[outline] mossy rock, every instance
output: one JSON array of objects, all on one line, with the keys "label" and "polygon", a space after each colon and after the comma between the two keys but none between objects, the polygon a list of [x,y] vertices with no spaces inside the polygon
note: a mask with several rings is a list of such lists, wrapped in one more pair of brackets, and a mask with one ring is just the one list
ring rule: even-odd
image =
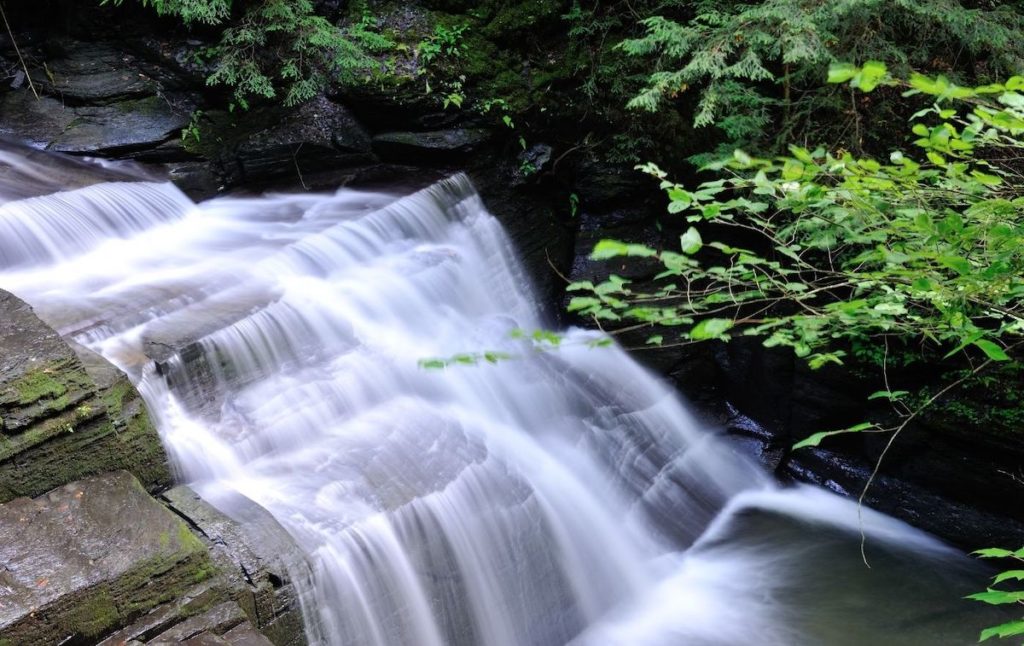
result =
[{"label": "mossy rock", "polygon": [[0,503],[22,496],[37,496],[60,485],[92,475],[119,469],[129,470],[152,491],[167,486],[171,479],[164,451],[140,397],[124,375],[100,357],[80,347],[78,352],[35,316],[30,307],[9,293],[0,292],[0,419]]},{"label": "mossy rock", "polygon": [[148,495],[137,479],[127,472],[120,471],[68,484],[35,499],[20,498],[0,506],[0,559],[5,565],[0,607],[0,639],[22,645],[94,641],[161,604],[183,595],[196,584],[216,574],[205,546],[180,519]]}]

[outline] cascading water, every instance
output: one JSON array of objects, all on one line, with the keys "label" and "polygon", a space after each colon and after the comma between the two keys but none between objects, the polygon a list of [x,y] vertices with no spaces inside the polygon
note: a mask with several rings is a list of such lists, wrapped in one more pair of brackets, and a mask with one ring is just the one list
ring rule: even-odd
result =
[{"label": "cascading water", "polygon": [[[865,509],[863,521],[872,569],[861,564],[856,508],[848,501],[809,487],[779,489],[728,442],[698,425],[672,393],[616,347],[593,347],[599,335],[568,330],[560,347],[541,351],[510,332],[546,326],[508,240],[464,176],[456,176],[407,197],[343,190],[333,194],[227,198],[194,205],[167,183],[118,181],[61,191],[45,184],[0,206],[0,285],[27,299],[58,330],[103,354],[137,381],[182,478],[229,514],[239,493],[269,510],[305,552],[314,575],[301,595],[309,637],[324,644],[423,644],[967,644],[998,617],[959,598],[984,584],[973,562],[901,523]],[[467,351],[494,351],[510,358],[438,370],[423,369],[417,360]]]}]

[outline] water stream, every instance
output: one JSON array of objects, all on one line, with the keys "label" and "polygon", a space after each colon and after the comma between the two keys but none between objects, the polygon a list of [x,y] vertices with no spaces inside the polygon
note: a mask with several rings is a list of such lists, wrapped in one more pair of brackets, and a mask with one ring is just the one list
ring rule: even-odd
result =
[{"label": "water stream", "polygon": [[[601,337],[590,331],[566,330],[559,348],[540,349],[511,333],[548,327],[512,246],[465,176],[456,176],[411,195],[341,190],[335,193],[223,198],[195,205],[171,185],[127,174],[68,190],[66,165],[6,155],[20,181],[0,182],[0,286],[25,298],[58,331],[101,353],[136,380],[181,477],[228,514],[238,493],[266,508],[289,531],[308,558],[313,580],[299,581],[308,634],[318,643],[354,645],[632,645],[969,644],[993,618],[983,606],[960,599],[984,585],[984,574],[970,559],[897,521],[866,509],[863,520],[871,569],[863,565],[855,504],[811,487],[780,488],[726,439],[698,424],[675,394],[616,347],[592,347]],[[466,352],[502,352],[510,359],[425,370],[418,360]]]}]

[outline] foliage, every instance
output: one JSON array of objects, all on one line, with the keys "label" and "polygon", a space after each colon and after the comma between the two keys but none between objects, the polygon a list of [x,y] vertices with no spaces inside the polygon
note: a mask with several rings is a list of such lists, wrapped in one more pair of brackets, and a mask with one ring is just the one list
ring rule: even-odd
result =
[{"label": "foliage", "polygon": [[[171,16],[179,18],[186,24],[200,23],[210,25],[219,24],[231,16],[232,0],[138,0],[143,6],[153,8],[159,16]],[[125,0],[111,0],[116,5],[122,5]],[[101,0],[101,4],[107,4],[110,0]]]},{"label": "foliage", "polygon": [[[695,126],[715,126],[724,132],[731,145],[771,145],[764,133],[773,133],[776,144],[809,139],[842,142],[849,148],[858,149],[863,132],[858,132],[861,106],[842,90],[824,88],[822,82],[827,65],[838,60],[880,59],[896,65],[903,74],[911,68],[966,70],[972,76],[1014,73],[1024,60],[1024,46],[1019,36],[1024,17],[1008,4],[995,3],[992,9],[972,8],[956,0],[841,0],[834,2],[810,2],[806,0],[768,0],[753,3],[736,0],[699,0],[675,16],[653,16],[643,19],[646,35],[623,41],[620,46],[627,53],[650,61],[656,70],[648,77],[644,89],[629,102],[632,108],[651,111],[696,93],[693,118]],[[870,104],[874,121],[883,117],[877,104]]]},{"label": "foliage", "polygon": [[[866,92],[882,86],[906,88],[906,95],[928,98],[931,104],[914,115],[915,153],[894,152],[885,160],[791,146],[789,155],[764,160],[737,150],[732,158],[707,167],[721,176],[692,190],[667,179],[665,173],[649,163],[640,168],[660,179],[670,201],[669,212],[683,215],[689,224],[674,250],[602,239],[593,250],[592,258],[642,257],[659,263],[661,271],[651,288],[638,289],[617,275],[599,284],[575,283],[570,309],[602,322],[659,329],[651,343],[673,345],[744,335],[761,338],[766,346],[788,347],[814,367],[843,362],[850,345],[909,341],[951,356],[963,353],[970,363],[964,379],[994,362],[1007,362],[1016,355],[1024,330],[1024,201],[1017,168],[1024,144],[1024,77],[975,88],[959,87],[943,77],[911,76],[908,84],[893,82],[882,63],[870,62],[861,67],[835,65],[829,74],[832,82],[848,82]],[[875,395],[897,401],[906,396],[887,387]],[[714,237],[729,230],[733,244],[716,241]],[[842,432],[880,430],[869,423]],[[814,445],[831,432],[806,439],[804,445]],[[927,406],[952,386],[947,386],[923,403]]]},{"label": "foliage", "polygon": [[[1007,590],[990,586],[985,592],[969,595],[967,598],[993,605],[1024,604],[1024,590]],[[981,633],[979,641],[984,641],[992,637],[1004,638],[1024,635],[1024,618],[1013,620],[1000,625],[984,629]],[[1024,548],[1014,551],[997,548],[978,550],[975,554],[983,558],[1013,559],[1024,564]],[[1024,581],[1024,569],[1017,568],[1004,571],[994,577],[992,585],[997,586],[1009,581],[1019,582]]]},{"label": "foliage", "polygon": [[469,29],[468,25],[462,24],[449,27],[440,23],[435,26],[434,31],[430,37],[421,41],[417,49],[419,57],[426,65],[443,56],[456,60],[465,54],[465,44],[463,40],[464,33]]},{"label": "foliage", "polygon": [[[231,92],[232,104],[246,109],[253,98],[279,99],[287,106],[295,105],[312,97],[330,82],[353,82],[374,64],[368,53],[388,47],[391,42],[374,31],[372,21],[363,20],[346,27],[337,26],[315,13],[313,0],[261,0],[247,4],[237,19],[232,19],[232,0],[139,0],[143,5],[151,7],[160,15],[177,17],[188,26],[198,23],[222,27],[218,42],[197,52],[196,57],[213,67],[206,81],[213,86],[226,86]],[[121,5],[124,0],[113,0],[115,4]]]}]

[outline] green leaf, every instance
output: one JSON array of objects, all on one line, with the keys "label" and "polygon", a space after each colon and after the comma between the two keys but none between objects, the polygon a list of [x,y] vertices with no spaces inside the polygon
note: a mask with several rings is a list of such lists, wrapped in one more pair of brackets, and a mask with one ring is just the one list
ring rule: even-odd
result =
[{"label": "green leaf", "polygon": [[421,359],[418,363],[419,367],[423,369],[433,369],[433,370],[445,368],[448,364],[444,359],[436,358],[430,358],[428,359]]},{"label": "green leaf", "polygon": [[910,391],[898,390],[896,391],[877,391],[868,396],[867,400],[882,399],[887,399],[891,401],[897,400],[910,393],[908,392]]},{"label": "green leaf", "polygon": [[660,346],[663,342],[663,336],[659,335],[649,337],[646,341],[646,345],[656,345]]},{"label": "green leaf", "polygon": [[1015,552],[1001,548],[984,548],[973,552],[970,554],[983,558],[1006,558],[1015,556]]},{"label": "green leaf", "polygon": [[840,83],[844,83],[852,79],[859,71],[857,67],[848,63],[833,63],[828,70],[827,82],[835,84]]},{"label": "green leaf", "polygon": [[993,584],[997,584],[1009,580],[1015,580],[1020,581],[1024,580],[1024,570],[1010,570],[999,573],[993,580]]},{"label": "green leaf", "polygon": [[978,601],[992,605],[1001,605],[1024,602],[1024,591],[1006,591],[989,588],[984,592],[977,593],[969,595],[966,598]]},{"label": "green leaf", "polygon": [[694,227],[690,227],[680,238],[680,244],[682,252],[689,255],[697,253],[703,245],[702,239],[699,233]]},{"label": "green leaf", "polygon": [[977,347],[983,351],[991,360],[999,362],[1004,361],[1009,361],[1010,357],[1005,352],[1002,347],[991,341],[986,339],[980,339],[972,343]]},{"label": "green leaf", "polygon": [[864,92],[870,92],[878,86],[885,78],[887,74],[887,69],[885,63],[878,61],[867,61],[863,67],[853,80],[852,85],[858,88]]},{"label": "green leaf", "polygon": [[536,342],[544,344],[545,343],[556,347],[560,345],[563,337],[559,334],[548,330],[538,329],[532,333],[531,338]]},{"label": "green leaf", "polygon": [[1009,622],[985,629],[981,631],[979,641],[984,641],[992,637],[996,637],[1005,638],[1024,634],[1024,620],[1014,620]]},{"label": "green leaf", "polygon": [[792,446],[792,450],[796,450],[801,448],[818,446],[825,438],[841,434],[853,433],[871,429],[877,428],[875,424],[865,422],[845,429],[831,431],[817,432]]},{"label": "green leaf", "polygon": [[621,256],[626,256],[649,257],[657,255],[656,251],[644,245],[620,242],[616,240],[605,239],[600,241],[595,245],[591,254],[590,258],[594,260],[603,260]]},{"label": "green leaf", "polygon": [[972,269],[971,265],[967,259],[957,256],[941,256],[936,260],[945,267],[952,269],[962,276],[965,276],[971,273]]},{"label": "green leaf", "polygon": [[690,338],[694,340],[701,340],[723,338],[725,333],[734,325],[733,321],[729,319],[715,318],[711,318],[699,322],[689,333]]},{"label": "green leaf", "polygon": [[574,312],[588,309],[592,307],[597,307],[601,306],[602,302],[600,299],[593,297],[573,297],[567,307],[568,312]]},{"label": "green leaf", "polygon": [[570,283],[566,288],[566,291],[573,291],[588,290],[593,291],[594,285],[591,281],[579,281]]}]

